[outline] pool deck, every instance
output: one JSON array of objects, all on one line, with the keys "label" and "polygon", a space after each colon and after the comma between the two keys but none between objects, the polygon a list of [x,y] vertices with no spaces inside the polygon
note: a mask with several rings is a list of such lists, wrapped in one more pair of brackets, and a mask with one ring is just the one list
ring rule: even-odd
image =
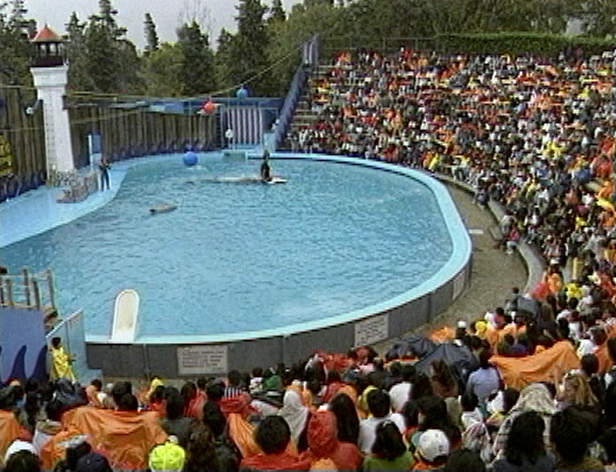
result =
[{"label": "pool deck", "polygon": [[0,204],[0,248],[44,232],[50,229],[63,225],[94,211],[111,201],[117,193],[126,174],[127,165],[120,165],[111,169],[110,174],[110,190],[96,192],[83,201],[76,203],[60,203],[56,200],[63,192],[63,187],[51,187],[43,186]]}]

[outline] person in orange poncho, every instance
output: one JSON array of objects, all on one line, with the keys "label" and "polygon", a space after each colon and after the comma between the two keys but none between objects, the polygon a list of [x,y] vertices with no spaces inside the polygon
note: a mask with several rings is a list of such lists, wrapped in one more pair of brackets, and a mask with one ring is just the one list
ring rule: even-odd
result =
[{"label": "person in orange poncho", "polygon": [[[147,412],[111,410],[93,408],[89,406],[75,408],[66,430],[76,430],[88,436],[92,442],[93,447],[105,452],[114,468],[129,470],[145,470],[147,453],[155,446],[166,441],[167,435],[158,423],[158,418],[155,412]],[[133,397],[133,404],[137,399]],[[128,393],[125,397],[131,397]]]},{"label": "person in orange poncho", "polygon": [[320,410],[312,416],[308,428],[308,439],[309,453],[313,462],[324,458],[332,460],[338,470],[344,471],[349,470],[356,470],[362,461],[362,457],[361,453],[355,444],[339,441],[337,435],[337,425],[336,416],[331,411],[325,410]]},{"label": "person in orange poncho", "polygon": [[612,364],[607,345],[607,334],[604,328],[600,326],[591,329],[591,336],[593,341],[596,346],[593,353],[597,358],[599,365],[598,370],[598,374],[602,375],[608,372]]},{"label": "person in orange poncho", "polygon": [[558,266],[552,265],[543,273],[541,280],[531,292],[531,296],[536,299],[542,301],[546,299],[548,295],[554,295],[558,293],[562,287],[562,278],[559,272]]},{"label": "person in orange poncho", "polygon": [[323,402],[325,403],[329,402],[340,389],[345,385],[341,379],[340,373],[336,371],[328,371],[328,375],[327,384],[326,390],[323,396]]},{"label": "person in orange poncho", "polygon": [[189,404],[188,404],[186,416],[193,418],[203,419],[203,407],[207,400],[207,396],[205,392],[206,384],[205,378],[199,378],[196,385],[197,387],[196,396],[192,398]]},{"label": "person in orange poncho", "polygon": [[306,456],[300,458],[289,453],[287,450],[291,437],[291,431],[286,421],[282,417],[273,415],[263,419],[255,431],[255,440],[263,452],[243,459],[240,464],[240,470],[273,471],[277,470],[292,471],[305,471],[309,470],[311,463],[310,458]]},{"label": "person in orange poncho", "polygon": [[0,409],[0,460],[4,457],[6,451],[12,442],[16,439],[25,439],[29,436],[27,432],[19,423],[13,411]]},{"label": "person in orange poncho", "polygon": [[495,350],[497,344],[503,334],[503,330],[506,325],[505,314],[503,307],[497,307],[493,318],[494,322],[489,324],[488,325],[485,332],[485,338],[489,343],[492,350]]}]

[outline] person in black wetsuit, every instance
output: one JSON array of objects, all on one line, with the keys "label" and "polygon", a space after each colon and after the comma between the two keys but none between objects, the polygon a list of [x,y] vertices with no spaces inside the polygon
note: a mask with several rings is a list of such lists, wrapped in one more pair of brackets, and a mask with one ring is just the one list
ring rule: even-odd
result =
[{"label": "person in black wetsuit", "polygon": [[269,151],[265,150],[263,157],[263,161],[260,168],[260,176],[263,182],[268,182],[272,179],[270,170],[269,161]]},{"label": "person in black wetsuit", "polygon": [[110,187],[109,170],[111,166],[108,160],[102,155],[99,164],[100,177],[101,185],[101,190],[105,191],[105,184],[109,191]]}]

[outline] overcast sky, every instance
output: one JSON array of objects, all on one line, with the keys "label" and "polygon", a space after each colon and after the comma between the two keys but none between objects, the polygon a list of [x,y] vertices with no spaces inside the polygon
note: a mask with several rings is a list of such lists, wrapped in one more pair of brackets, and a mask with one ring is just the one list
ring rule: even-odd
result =
[{"label": "overcast sky", "polygon": [[[118,10],[117,20],[120,26],[128,28],[128,37],[139,49],[143,49],[145,43],[143,22],[145,13],[149,12],[152,16],[157,27],[158,36],[161,41],[176,41],[175,31],[181,20],[182,13],[200,17],[211,35],[211,43],[214,44],[222,27],[235,31],[235,20],[237,0],[112,0],[113,7]],[[59,34],[63,34],[72,11],[76,11],[80,20],[85,21],[92,14],[98,12],[98,0],[26,0],[26,5],[29,11],[28,15],[37,21],[39,28],[46,23]],[[283,0],[284,9],[289,11],[293,4],[301,3],[301,0]],[[271,0],[262,0],[265,5],[271,5]]]}]

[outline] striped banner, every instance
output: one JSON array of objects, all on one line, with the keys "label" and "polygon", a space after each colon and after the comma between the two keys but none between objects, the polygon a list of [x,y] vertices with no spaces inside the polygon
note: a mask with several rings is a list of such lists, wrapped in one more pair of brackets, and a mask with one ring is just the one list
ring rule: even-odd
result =
[{"label": "striped banner", "polygon": [[229,129],[233,130],[234,139],[231,144],[236,145],[258,145],[262,143],[263,125],[263,121],[262,110],[257,107],[246,106],[242,107],[230,107],[226,109],[222,116],[223,120],[223,131],[225,132]]}]

